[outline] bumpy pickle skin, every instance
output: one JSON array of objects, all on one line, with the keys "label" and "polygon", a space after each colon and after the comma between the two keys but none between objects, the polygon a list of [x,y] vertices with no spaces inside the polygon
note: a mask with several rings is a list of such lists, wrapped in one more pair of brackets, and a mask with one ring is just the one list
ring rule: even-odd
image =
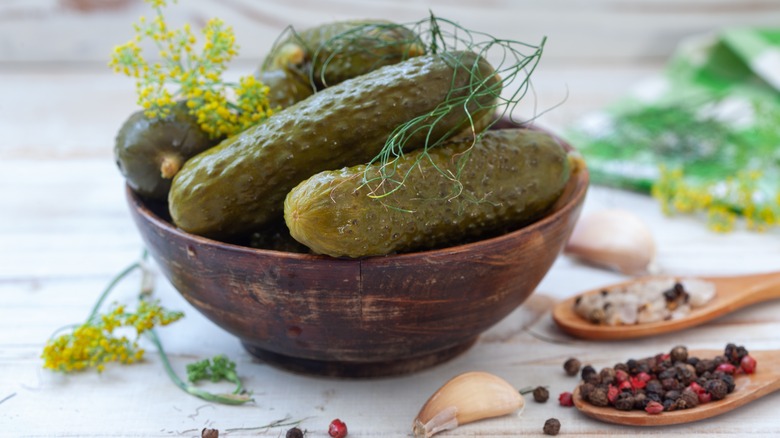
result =
[{"label": "bumpy pickle skin", "polygon": [[[257,230],[270,220],[282,218],[284,199],[287,193],[301,181],[320,171],[368,162],[378,154],[395,128],[418,116],[429,122],[425,117],[446,100],[470,95],[469,84],[487,92],[470,100],[469,105],[454,105],[433,125],[428,142],[450,137],[470,125],[469,113],[476,121],[491,114],[501,85],[489,63],[472,52],[453,52],[418,57],[373,71],[328,88],[275,114],[263,122],[190,159],[175,177],[169,196],[169,207],[174,223],[185,231],[216,239],[245,235]],[[424,147],[428,133],[426,129],[415,132],[405,144],[405,150]]]},{"label": "bumpy pickle skin", "polygon": [[[515,228],[537,220],[548,212],[561,195],[572,171],[567,152],[559,142],[546,133],[523,129],[487,131],[476,144],[469,141],[453,141],[429,151],[430,159],[417,160],[421,150],[407,154],[398,160],[397,175],[414,168],[394,193],[383,196],[394,184],[379,185],[363,182],[379,176],[378,166],[360,165],[316,174],[293,189],[285,199],[285,221],[293,237],[317,253],[338,257],[358,258],[421,250],[443,246],[465,237],[475,237],[506,228]],[[454,161],[465,153],[469,154],[464,170],[457,179],[460,185],[440,172],[455,171]]]},{"label": "bumpy pickle skin", "polygon": [[424,46],[415,33],[404,26],[383,20],[352,20],[325,24],[294,33],[275,45],[260,67],[256,75],[270,88],[269,98],[273,107],[285,108],[320,90],[385,66],[394,64],[410,58],[424,54]]}]

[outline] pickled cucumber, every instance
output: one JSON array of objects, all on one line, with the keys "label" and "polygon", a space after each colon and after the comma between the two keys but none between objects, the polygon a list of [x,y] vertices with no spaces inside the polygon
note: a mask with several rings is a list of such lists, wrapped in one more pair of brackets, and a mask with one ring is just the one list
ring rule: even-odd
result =
[{"label": "pickled cucumber", "polygon": [[[288,191],[301,181],[320,171],[367,162],[377,155],[394,129],[414,118],[419,118],[422,129],[409,132],[406,149],[425,146],[427,135],[429,143],[451,136],[469,124],[468,111],[475,120],[492,113],[501,85],[493,69],[487,61],[472,52],[446,52],[441,54],[421,56],[362,75],[321,91],[300,102],[277,113],[263,122],[190,159],[175,177],[169,196],[169,207],[174,223],[185,231],[213,238],[223,238],[255,231],[269,220],[282,217],[284,199]],[[442,105],[457,98],[461,98],[458,104]],[[427,116],[437,107],[436,116]]]},{"label": "pickled cucumber", "polygon": [[307,77],[299,71],[287,68],[280,68],[260,72],[256,75],[261,82],[269,88],[269,92],[267,96],[269,107],[275,109],[285,108],[294,104],[306,98],[315,92]]},{"label": "pickled cucumber", "polygon": [[[391,181],[364,183],[379,175],[379,166],[360,165],[339,170],[321,172],[298,185],[286,196],[284,217],[293,237],[317,253],[338,257],[363,257],[441,247],[465,237],[478,237],[499,229],[518,227],[536,220],[546,213],[560,196],[570,176],[571,168],[565,149],[551,136],[542,132],[523,129],[487,131],[476,144],[470,141],[453,141],[428,151],[429,158],[420,156],[421,151],[412,152],[399,159],[396,174],[402,175],[411,170],[403,183],[395,186]],[[459,176],[455,163],[462,157],[467,160]],[[396,187],[396,192],[381,196]]]},{"label": "pickled cucumber", "polygon": [[261,65],[258,76],[271,90],[269,97],[272,106],[286,107],[328,86],[335,85],[343,81],[424,53],[424,46],[415,34],[406,27],[383,20],[353,20],[326,24],[294,33],[276,45]]},{"label": "pickled cucumber", "polygon": [[181,102],[175,105],[167,117],[150,119],[141,111],[135,112],[124,122],[117,135],[114,148],[114,155],[117,166],[131,188],[140,195],[152,199],[166,201],[173,177],[187,159],[217,144],[219,140],[212,140],[199,126],[195,117],[189,114],[185,104]]}]

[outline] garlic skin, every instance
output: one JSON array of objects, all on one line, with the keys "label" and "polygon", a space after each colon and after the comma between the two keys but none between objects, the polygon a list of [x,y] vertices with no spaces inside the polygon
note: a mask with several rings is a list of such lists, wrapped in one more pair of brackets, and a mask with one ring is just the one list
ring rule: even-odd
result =
[{"label": "garlic skin", "polygon": [[439,432],[456,428],[461,425],[483,419],[506,415],[518,411],[522,412],[525,405],[524,397],[517,389],[501,378],[492,374],[484,372],[468,372],[459,375],[448,381],[431,396],[421,409],[413,423],[413,434],[415,438],[425,438],[430,437]]},{"label": "garlic skin", "polygon": [[648,226],[636,215],[628,211],[620,209],[607,209],[591,213],[580,219],[575,226],[571,236],[564,249],[564,253],[585,262],[627,274],[632,275],[647,273],[651,264],[655,260],[656,248],[653,236]]}]

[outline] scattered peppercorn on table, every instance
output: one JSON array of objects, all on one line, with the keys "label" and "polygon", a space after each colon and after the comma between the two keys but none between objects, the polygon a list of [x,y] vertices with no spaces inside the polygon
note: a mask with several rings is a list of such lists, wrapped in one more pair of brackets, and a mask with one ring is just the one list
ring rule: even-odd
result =
[{"label": "scattered peppercorn on table", "polygon": [[[152,263],[148,269],[155,274],[154,296],[164,308],[184,312],[180,320],[155,330],[175,374],[187,376],[187,364],[223,354],[236,363],[236,373],[254,401],[238,407],[215,403],[191,396],[170,382],[164,358],[146,337],[139,340],[144,360],[131,364],[107,363],[103,371],[62,374],[43,369],[43,346],[57,330],[85,320],[102,291],[117,274],[141,257],[144,244],[129,215],[124,193],[126,183],[113,161],[112,148],[118,127],[137,108],[132,83],[105,66],[112,46],[128,39],[133,21],[147,9],[140,1],[65,1],[50,5],[38,2],[12,2],[0,6],[0,207],[0,436],[160,437],[245,436],[281,437],[295,425],[309,437],[411,437],[413,421],[428,398],[450,379],[469,370],[494,374],[518,389],[529,388],[523,412],[472,422],[436,436],[539,436],[556,431],[561,436],[628,436],[658,434],[672,436],[771,436],[780,434],[774,406],[780,401],[780,394],[771,394],[727,414],[691,424],[653,428],[618,426],[596,421],[561,403],[580,383],[579,374],[571,377],[563,367],[569,357],[598,370],[632,358],[642,358],[683,345],[691,349],[722,349],[728,342],[745,346],[750,352],[780,347],[780,301],[755,305],[685,331],[628,341],[596,342],[569,337],[554,325],[549,310],[561,299],[631,277],[590,266],[561,254],[534,294],[519,308],[479,338],[474,346],[447,362],[411,374],[377,379],[334,379],[291,373],[254,359],[233,336],[214,325],[185,301]],[[599,0],[583,5],[573,0],[551,4],[541,1],[450,5],[440,2],[423,5],[406,2],[361,3],[353,0],[319,5],[296,0],[263,2],[191,0],[171,9],[172,21],[218,16],[234,27],[242,53],[225,74],[237,77],[253,72],[265,49],[288,24],[303,28],[336,19],[381,18],[410,23],[432,12],[496,36],[534,42],[547,35],[545,54],[533,76],[534,94],[514,109],[519,118],[538,116],[536,123],[556,133],[628,92],[635,84],[660,72],[666,58],[681,38],[735,24],[764,25],[780,23],[780,7],[773,2],[707,1],[669,3],[650,0],[622,4]],[[656,266],[660,273],[684,276],[745,274],[780,270],[780,237],[776,231],[713,233],[697,218],[663,216],[657,203],[647,196],[592,185],[582,215],[609,208],[627,209],[645,220],[657,242]],[[135,271],[117,285],[104,305],[136,303],[141,276]],[[215,393],[234,391],[235,384],[200,381],[195,387]],[[536,399],[541,385],[549,396]]]}]

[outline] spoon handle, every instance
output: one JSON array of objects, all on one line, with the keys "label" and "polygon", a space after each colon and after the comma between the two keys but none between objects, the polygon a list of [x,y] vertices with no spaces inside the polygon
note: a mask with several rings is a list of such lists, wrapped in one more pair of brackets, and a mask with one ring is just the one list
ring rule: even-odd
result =
[{"label": "spoon handle", "polygon": [[712,279],[718,289],[734,291],[729,296],[731,302],[735,309],[757,303],[773,299],[780,298],[780,272],[773,272],[769,273],[730,277],[717,277]]}]

